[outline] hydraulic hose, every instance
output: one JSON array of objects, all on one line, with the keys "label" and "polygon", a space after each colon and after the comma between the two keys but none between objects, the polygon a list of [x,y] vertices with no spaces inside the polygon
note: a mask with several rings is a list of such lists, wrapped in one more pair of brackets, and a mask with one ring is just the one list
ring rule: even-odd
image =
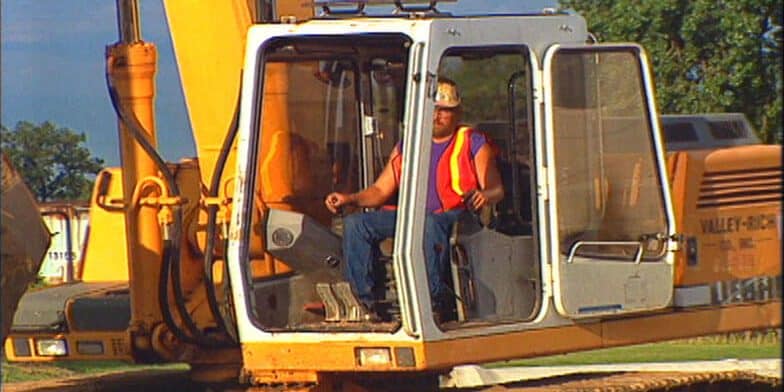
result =
[{"label": "hydraulic hose", "polygon": [[[238,342],[236,324],[231,322],[225,317],[219,306],[215,289],[213,272],[215,240],[217,227],[216,218],[218,206],[210,204],[207,208],[208,218],[206,232],[207,238],[205,247],[204,264],[204,271],[206,283],[207,295],[209,306],[217,322],[218,328],[234,342]],[[212,174],[210,186],[208,192],[209,197],[217,197],[221,179],[228,157],[230,149],[235,139],[238,130],[240,97],[238,96],[234,114],[229,130],[225,138]],[[224,246],[223,278],[226,283],[229,278],[229,273],[225,255],[229,247]]]},{"label": "hydraulic hose", "polygon": [[[180,240],[182,225],[182,211],[178,208],[174,208],[174,224],[170,239],[164,242],[164,256],[162,261],[159,285],[159,303],[164,321],[177,338],[185,342],[213,348],[226,346],[226,342],[209,339],[197,326],[187,310],[182,289],[181,279]],[[158,167],[169,187],[170,192],[173,197],[180,196],[180,192],[173,175],[164,161],[146,138],[147,133],[135,114],[122,105],[111,77],[107,71],[105,75],[112,105],[121,122],[125,125],[132,136]],[[176,308],[190,335],[183,330],[174,320],[172,313],[168,306],[168,281],[170,273],[172,278],[174,296]]]},{"label": "hydraulic hose", "polygon": [[166,325],[179,340],[189,343],[198,344],[199,342],[186,333],[175,321],[169,308],[168,301],[168,276],[171,263],[172,254],[177,253],[173,244],[171,240],[164,240],[163,258],[160,270],[160,278],[158,282],[158,289],[159,293],[158,298],[159,306],[161,309],[163,318]]}]

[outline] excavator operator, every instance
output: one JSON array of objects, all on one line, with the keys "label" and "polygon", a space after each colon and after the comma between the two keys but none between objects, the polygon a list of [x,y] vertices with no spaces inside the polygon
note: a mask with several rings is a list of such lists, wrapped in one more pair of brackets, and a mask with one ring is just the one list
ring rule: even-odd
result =
[{"label": "excavator operator", "polygon": [[[495,154],[484,133],[459,124],[462,115],[461,98],[456,84],[448,79],[439,77],[434,115],[424,240],[424,248],[431,301],[437,322],[446,321],[449,316],[450,302],[449,290],[444,281],[447,271],[449,256],[449,236],[452,225],[465,210],[477,211],[488,205],[497,204],[505,195],[495,161]],[[350,194],[335,192],[328,195],[325,201],[326,206],[333,214],[346,205],[373,208],[384,207],[379,210],[352,214],[344,218],[343,253],[346,263],[345,276],[355,294],[364,307],[365,321],[380,321],[376,306],[374,271],[377,263],[378,242],[394,236],[396,217],[395,206],[383,206],[397,192],[400,181],[402,157],[402,141],[395,146],[388,162],[374,184],[356,193]]]}]

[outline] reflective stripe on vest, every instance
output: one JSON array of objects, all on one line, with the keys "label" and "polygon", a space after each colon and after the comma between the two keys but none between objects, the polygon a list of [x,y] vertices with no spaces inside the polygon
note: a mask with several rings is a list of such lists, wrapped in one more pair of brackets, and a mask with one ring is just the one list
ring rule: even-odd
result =
[{"label": "reflective stripe on vest", "polygon": [[[450,147],[452,151],[449,155],[449,165],[451,180],[451,186],[453,191],[458,195],[462,196],[471,189],[463,189],[461,182],[461,176],[454,174],[464,172],[466,171],[461,169],[465,164],[466,154],[461,154],[466,146],[470,142],[466,142],[466,134],[469,134],[470,128],[462,127],[457,132],[454,139],[454,143],[448,147],[444,154],[448,154]],[[470,154],[466,157],[469,158],[468,164],[470,162]],[[473,165],[471,165],[471,172],[473,168]]]}]

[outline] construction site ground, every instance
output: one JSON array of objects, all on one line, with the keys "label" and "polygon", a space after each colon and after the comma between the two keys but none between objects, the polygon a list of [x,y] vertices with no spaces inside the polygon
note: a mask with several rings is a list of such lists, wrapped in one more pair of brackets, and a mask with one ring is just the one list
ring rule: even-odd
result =
[{"label": "construction site ground", "polygon": [[[523,391],[527,392],[540,391],[625,391],[781,391],[781,359],[760,360],[733,360],[686,362],[566,366],[549,366],[494,368],[485,368],[478,366],[464,366],[456,368],[447,376],[442,378],[441,386],[444,391],[456,392],[467,391]],[[51,392],[93,391],[98,392],[133,391],[155,392],[160,391],[205,391],[204,387],[191,384],[186,369],[147,369],[130,371],[111,372],[40,381],[12,383],[1,386],[3,392],[20,392],[24,391]]]}]

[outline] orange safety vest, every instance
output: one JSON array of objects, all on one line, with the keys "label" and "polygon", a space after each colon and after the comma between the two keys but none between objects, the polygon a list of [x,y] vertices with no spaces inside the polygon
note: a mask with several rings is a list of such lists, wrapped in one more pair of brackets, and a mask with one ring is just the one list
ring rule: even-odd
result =
[{"label": "orange safety vest", "polygon": [[[463,125],[455,133],[446,149],[440,157],[436,173],[436,190],[443,209],[435,211],[442,212],[463,206],[463,196],[473,190],[479,190],[478,178],[471,153],[471,140],[474,129]],[[402,154],[398,153],[392,157],[391,162],[395,176],[395,180],[399,185],[401,173]]]}]

